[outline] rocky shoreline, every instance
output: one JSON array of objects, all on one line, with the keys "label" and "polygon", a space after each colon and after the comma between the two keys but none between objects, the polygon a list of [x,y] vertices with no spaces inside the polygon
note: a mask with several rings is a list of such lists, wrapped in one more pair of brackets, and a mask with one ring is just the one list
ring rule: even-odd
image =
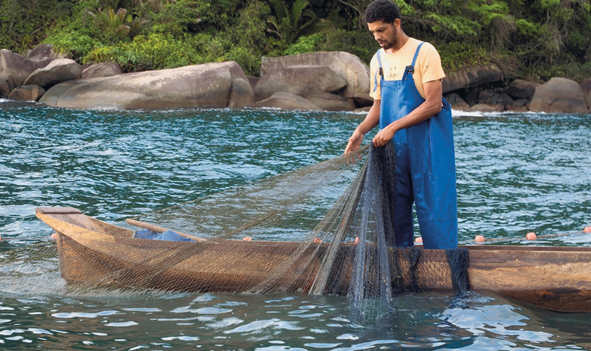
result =
[{"label": "rocky shoreline", "polygon": [[[357,56],[344,52],[321,52],[262,59],[261,77],[248,77],[236,62],[211,63],[170,69],[123,74],[115,63],[102,63],[82,66],[72,60],[55,54],[50,45],[41,44],[25,56],[4,49],[0,51],[0,98],[22,101],[38,101],[47,105],[68,108],[158,109],[203,107],[208,108],[272,108],[325,111],[367,111],[372,103],[369,93],[370,69]],[[565,78],[555,77],[542,84],[517,79],[508,81],[501,69],[493,65],[448,77],[443,84],[444,96],[455,110],[487,112],[498,111],[591,114],[591,77],[580,83]]]}]

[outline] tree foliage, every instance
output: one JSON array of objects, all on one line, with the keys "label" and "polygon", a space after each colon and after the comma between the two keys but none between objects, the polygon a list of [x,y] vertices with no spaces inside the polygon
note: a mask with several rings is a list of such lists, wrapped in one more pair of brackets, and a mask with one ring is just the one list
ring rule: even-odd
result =
[{"label": "tree foliage", "polygon": [[[127,71],[176,67],[183,65],[229,60],[237,61],[249,75],[257,75],[262,56],[277,56],[315,51],[349,51],[368,63],[377,48],[375,41],[368,33],[362,16],[370,0],[188,0],[0,0],[0,47],[23,53],[42,42],[52,43],[55,49],[64,53],[81,63],[104,61],[116,61]],[[445,68],[453,72],[494,61],[516,75],[540,77],[560,75],[576,79],[591,75],[591,0],[394,0],[401,8],[403,29],[411,36],[433,43],[440,51]]]}]

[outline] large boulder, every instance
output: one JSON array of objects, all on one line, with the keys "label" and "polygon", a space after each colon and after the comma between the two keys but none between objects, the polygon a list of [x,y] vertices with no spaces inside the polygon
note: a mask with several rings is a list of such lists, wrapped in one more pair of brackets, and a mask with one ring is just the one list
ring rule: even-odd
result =
[{"label": "large boulder", "polygon": [[8,98],[12,100],[23,101],[36,101],[46,92],[42,87],[35,85],[25,85],[23,86],[17,87],[9,94]]},{"label": "large boulder", "polygon": [[10,76],[15,86],[22,86],[29,75],[38,68],[34,61],[29,60],[21,55],[17,54],[3,48],[0,52],[0,64],[3,68],[3,72]]},{"label": "large boulder", "polygon": [[580,86],[585,97],[588,105],[591,109],[591,78],[589,78],[580,83]]},{"label": "large boulder", "polygon": [[231,93],[236,89],[235,80],[240,79],[247,81],[246,75],[236,62],[224,62],[187,66],[178,68],[125,74],[107,77],[74,80],[58,84],[47,91],[40,101],[49,105],[70,108],[105,108],[128,109],[149,109],[195,107],[202,107],[221,108],[229,106]]},{"label": "large boulder", "polygon": [[341,95],[347,98],[354,99],[359,105],[371,105],[373,101],[369,94],[369,67],[365,64],[356,56],[346,52],[316,52],[274,58],[266,57],[262,57],[261,74],[262,77],[276,69],[285,67],[296,66],[326,66],[342,77],[348,83]]},{"label": "large boulder", "polygon": [[107,77],[120,74],[122,73],[120,66],[118,64],[111,62],[107,62],[105,63],[99,63],[93,64],[83,69],[82,74],[82,79],[88,78]]},{"label": "large boulder", "polygon": [[240,108],[244,107],[253,106],[255,102],[254,99],[254,92],[251,85],[247,80],[240,78],[235,78],[232,83],[228,105],[228,107],[235,108]]},{"label": "large boulder", "polygon": [[461,89],[465,89],[487,84],[502,82],[504,78],[503,72],[500,68],[493,64],[491,65],[468,71],[460,72],[443,80],[443,93],[445,93]]},{"label": "large boulder", "polygon": [[347,85],[347,81],[327,66],[291,66],[287,67],[279,67],[265,74],[258,82],[254,90],[256,100],[259,101],[268,98],[276,92],[286,92],[305,97],[306,95],[318,93],[335,93],[343,90]]},{"label": "large boulder", "polygon": [[589,113],[589,109],[580,85],[576,82],[569,79],[556,77],[537,87],[530,106],[530,110],[534,112],[561,113]]},{"label": "large boulder", "polygon": [[531,100],[535,92],[537,84],[521,79],[517,79],[509,84],[506,91],[508,95],[517,100],[522,99]]},{"label": "large boulder", "polygon": [[10,92],[14,89],[14,85],[11,78],[5,73],[0,73],[0,98],[5,98],[9,96]]},{"label": "large boulder", "polygon": [[82,67],[74,61],[70,59],[57,59],[48,64],[46,67],[38,69],[31,73],[24,83],[25,85],[30,84],[41,86],[46,90],[59,83],[70,80],[79,79],[82,74]]},{"label": "large boulder", "polygon": [[64,58],[58,54],[53,51],[53,46],[50,44],[39,44],[28,53],[27,58],[28,59],[36,63],[39,68],[42,68],[48,65],[53,59]]},{"label": "large boulder", "polygon": [[275,108],[293,110],[307,110],[320,111],[321,109],[317,106],[312,103],[308,100],[298,95],[290,93],[284,92],[277,92],[270,97],[266,99],[255,103],[255,107],[260,108]]}]

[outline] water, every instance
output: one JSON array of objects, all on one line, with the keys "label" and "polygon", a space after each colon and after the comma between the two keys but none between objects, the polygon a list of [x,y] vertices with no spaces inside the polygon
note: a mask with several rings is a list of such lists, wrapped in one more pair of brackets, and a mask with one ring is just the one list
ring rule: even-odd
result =
[{"label": "water", "polygon": [[[56,109],[34,104],[18,104],[0,101],[0,268],[0,349],[5,350],[38,349],[63,350],[164,350],[168,349],[271,350],[453,349],[476,350],[572,350],[591,349],[591,324],[588,314],[562,314],[522,305],[499,296],[473,293],[463,298],[438,294],[411,294],[396,298],[397,314],[372,327],[351,323],[347,298],[298,295],[263,295],[187,294],[70,289],[60,278],[55,246],[49,239],[50,229],[33,215],[36,206],[73,206],[104,221],[119,223],[125,218],[149,212],[321,161],[342,153],[349,135],[363,117],[359,114],[226,110],[179,110],[151,112],[84,111]],[[529,230],[541,235],[561,235],[540,239],[533,244],[591,246],[591,237],[581,233],[583,227],[591,224],[591,155],[590,150],[591,116],[524,114],[456,115],[454,119],[457,163],[460,240],[469,244],[477,233],[503,244],[528,244],[523,238]]]}]

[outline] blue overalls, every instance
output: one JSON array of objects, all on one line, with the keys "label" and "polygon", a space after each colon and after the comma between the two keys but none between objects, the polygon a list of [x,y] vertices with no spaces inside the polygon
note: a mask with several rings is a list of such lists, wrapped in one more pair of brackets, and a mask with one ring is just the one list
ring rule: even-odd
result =
[{"label": "blue overalls", "polygon": [[[414,200],[424,249],[449,249],[457,247],[458,241],[456,177],[451,106],[444,98],[441,112],[423,122],[396,132],[393,139],[396,155],[396,204],[394,216],[395,245],[399,247],[409,247],[414,245],[413,236],[413,217],[412,206]],[[402,80],[387,81],[384,79],[379,49],[377,55],[379,65],[381,94],[380,119],[380,129],[405,116],[415,109],[425,101],[416,88],[413,76],[414,68],[422,42],[416,50],[411,66],[407,66]]]}]

